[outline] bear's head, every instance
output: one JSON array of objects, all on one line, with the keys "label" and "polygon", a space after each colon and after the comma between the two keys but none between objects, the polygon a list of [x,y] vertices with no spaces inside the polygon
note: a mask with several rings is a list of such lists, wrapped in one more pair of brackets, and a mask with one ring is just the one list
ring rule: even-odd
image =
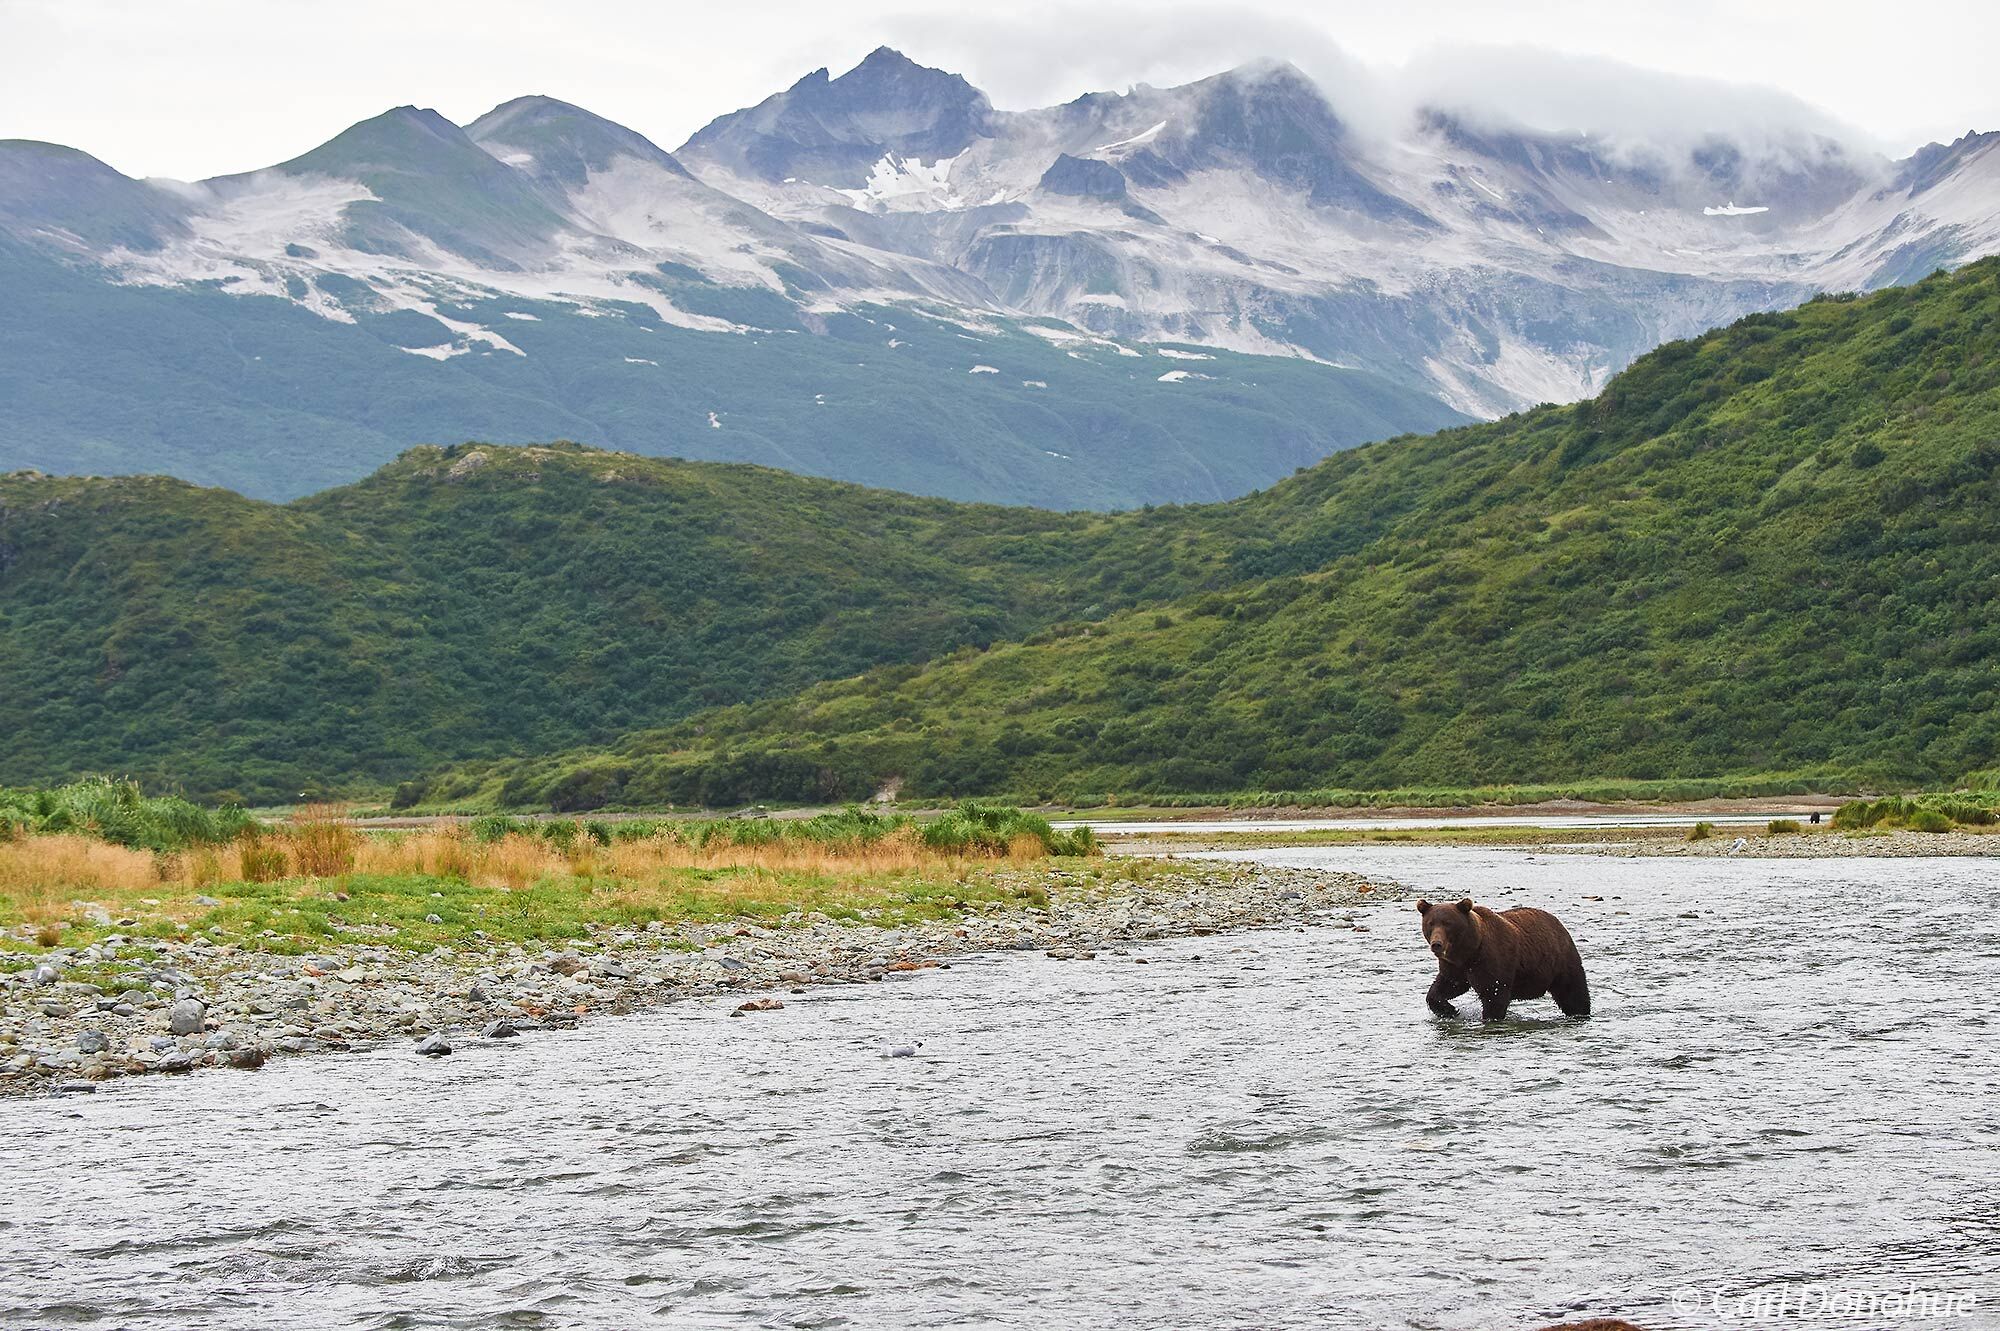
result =
[{"label": "bear's head", "polygon": [[1427,944],[1440,962],[1459,967],[1469,966],[1476,958],[1480,948],[1479,924],[1474,911],[1474,903],[1468,898],[1453,904],[1437,905],[1421,899],[1416,905],[1422,919],[1422,931]]}]

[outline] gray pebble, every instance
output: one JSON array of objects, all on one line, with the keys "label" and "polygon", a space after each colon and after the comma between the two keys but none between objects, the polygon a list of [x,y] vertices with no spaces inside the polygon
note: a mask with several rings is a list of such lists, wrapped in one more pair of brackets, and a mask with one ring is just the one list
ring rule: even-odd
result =
[{"label": "gray pebble", "polygon": [[422,1056],[433,1057],[451,1054],[454,1050],[442,1033],[432,1033],[417,1043],[414,1051]]}]

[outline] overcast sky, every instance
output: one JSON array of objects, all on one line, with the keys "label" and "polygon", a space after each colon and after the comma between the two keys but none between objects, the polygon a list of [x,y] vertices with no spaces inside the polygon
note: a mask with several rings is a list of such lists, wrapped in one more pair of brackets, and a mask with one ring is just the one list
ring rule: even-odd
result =
[{"label": "overcast sky", "polygon": [[[1004,109],[1046,105],[1091,90],[1183,81],[1262,55],[1296,60],[1357,118],[1385,104],[1379,88],[1442,90],[1548,128],[1687,127],[1706,119],[1753,129],[1766,120],[1846,125],[1862,140],[1900,155],[1925,141],[2000,126],[2000,8],[1990,0],[1902,0],[1893,6],[1824,0],[1692,0],[1638,5],[1610,0],[1263,0],[1233,5],[1022,3],[973,14],[964,5],[860,0],[742,0],[729,4],[630,0],[0,0],[0,137],[36,138],[82,147],[129,174],[195,178],[267,165],[305,151],[353,122],[404,102],[433,107],[461,124],[514,95],[541,92],[589,107],[672,148],[713,116],[757,101],[819,65],[840,72],[885,42],[926,63],[962,72]],[[1680,77],[1645,79],[1620,63]]]}]

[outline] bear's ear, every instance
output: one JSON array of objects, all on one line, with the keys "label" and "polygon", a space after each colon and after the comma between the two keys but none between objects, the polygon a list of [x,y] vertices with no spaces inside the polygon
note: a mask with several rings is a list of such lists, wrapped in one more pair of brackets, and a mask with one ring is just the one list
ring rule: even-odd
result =
[{"label": "bear's ear", "polygon": [[1473,912],[1474,904],[1470,898],[1460,900],[1455,907],[1462,913],[1469,915]]},{"label": "bear's ear", "polygon": [[1427,914],[1432,907],[1432,903],[1424,899],[1419,899],[1416,903],[1416,908],[1419,914]]}]

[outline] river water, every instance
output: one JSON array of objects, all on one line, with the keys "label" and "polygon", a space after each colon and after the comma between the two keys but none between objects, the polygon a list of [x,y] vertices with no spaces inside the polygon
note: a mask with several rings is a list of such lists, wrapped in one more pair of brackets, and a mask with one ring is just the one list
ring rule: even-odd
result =
[{"label": "river water", "polygon": [[[2000,877],[1984,860],[1609,859],[1423,847],[1341,847],[1260,853],[1265,859],[1390,876],[1427,895],[1550,907],[1570,924],[1589,966],[1598,1015],[1573,1023],[1538,1001],[1496,1026],[1434,1021],[1421,1000],[1431,969],[1406,898],[1367,905],[1322,928],[1178,940],[1084,963],[1011,953],[886,982],[788,997],[785,1011],[732,1020],[718,999],[421,1059],[401,1049],[277,1062],[261,1072],[136,1079],[87,1097],[0,1104],[0,1325],[172,1328],[770,1326],[1511,1328],[1612,1310],[1652,1328],[2000,1326],[2000,1075],[1993,990],[2000,973]],[[1947,1316],[1764,1317],[1779,1300],[1906,1298],[1912,1288]],[[918,1039],[917,1057],[885,1058],[885,1048]]]}]

